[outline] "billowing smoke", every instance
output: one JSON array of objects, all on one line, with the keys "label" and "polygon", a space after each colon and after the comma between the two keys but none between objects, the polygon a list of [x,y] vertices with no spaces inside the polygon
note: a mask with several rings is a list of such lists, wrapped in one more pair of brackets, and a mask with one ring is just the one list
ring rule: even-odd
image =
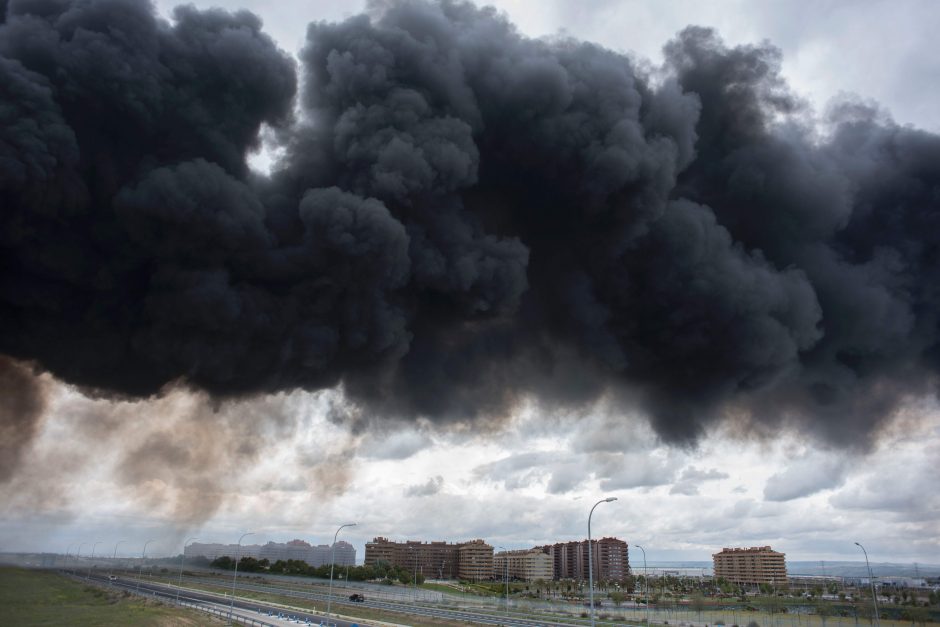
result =
[{"label": "billowing smoke", "polygon": [[[456,420],[507,415],[523,397],[554,407],[579,407],[605,394],[642,407],[665,440],[693,441],[709,423],[730,415],[768,426],[795,425],[843,443],[864,444],[905,398],[930,393],[940,361],[940,137],[896,124],[872,107],[850,102],[833,108],[822,133],[780,77],[780,54],[768,45],[727,48],[712,31],[689,27],[666,45],[666,64],[651,75],[622,54],[571,39],[527,40],[499,13],[460,2],[388,2],[339,24],[311,24],[299,67],[267,37],[253,14],[178,7],[171,24],[156,18],[150,4],[135,0],[8,0],[0,26],[0,353],[38,364],[63,380],[106,395],[147,396],[178,383],[224,398],[341,385],[348,399],[369,415]],[[283,154],[270,176],[255,175],[245,164],[265,125]]]},{"label": "billowing smoke", "polygon": [[45,405],[45,393],[42,384],[26,367],[0,355],[0,425],[0,484],[11,478],[23,457],[27,452],[39,428]]}]

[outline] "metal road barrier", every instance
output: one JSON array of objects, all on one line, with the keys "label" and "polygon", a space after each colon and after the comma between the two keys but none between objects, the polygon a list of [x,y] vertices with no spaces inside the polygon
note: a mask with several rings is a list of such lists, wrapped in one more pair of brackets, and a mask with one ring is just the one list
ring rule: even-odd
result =
[{"label": "metal road barrier", "polygon": [[[222,617],[235,623],[263,627],[277,627],[276,625],[248,616],[244,616],[233,613],[230,615],[228,610],[189,602],[181,599],[177,605],[186,606],[202,611]],[[171,598],[167,602],[172,604],[175,603]]]}]

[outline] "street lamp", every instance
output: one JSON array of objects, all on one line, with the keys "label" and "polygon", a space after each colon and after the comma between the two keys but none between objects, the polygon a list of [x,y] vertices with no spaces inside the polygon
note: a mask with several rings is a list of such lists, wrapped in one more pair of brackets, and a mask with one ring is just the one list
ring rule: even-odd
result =
[{"label": "street lamp", "polygon": [[867,568],[869,575],[870,586],[873,599],[876,625],[880,625],[880,620],[877,603],[877,598],[875,590],[873,577],[868,558],[867,552],[863,546],[859,542],[853,543],[860,547],[864,554]]},{"label": "street lamp", "polygon": [[649,590],[649,586],[647,570],[647,564],[645,550],[641,545],[633,545],[638,548],[642,551],[644,560],[644,579],[645,589],[646,621],[647,627],[649,627],[650,622],[649,609],[649,598],[648,594]]},{"label": "street lamp", "polygon": [[181,584],[183,565],[184,558],[186,545],[193,541],[199,539],[194,537],[187,539],[184,543],[184,548],[183,553],[181,556],[179,574],[178,585],[177,589],[176,600],[177,604],[179,604],[179,600]]},{"label": "street lamp", "polygon": [[111,576],[113,572],[113,566],[116,559],[116,551],[119,544],[125,542],[125,540],[118,540],[115,545],[112,557],[112,562],[109,568],[109,585],[111,585]]},{"label": "street lamp", "polygon": [[230,603],[229,621],[231,622],[234,607],[235,589],[240,548],[241,541],[246,537],[254,534],[251,532],[246,532],[239,538],[236,551],[232,589],[232,597]]},{"label": "street lamp", "polygon": [[139,593],[140,585],[140,581],[142,574],[142,565],[145,558],[146,552],[146,547],[153,541],[152,539],[145,542],[142,552],[141,560],[138,566],[138,574],[136,586],[136,592]]},{"label": "street lamp", "polygon": [[94,555],[96,547],[104,541],[98,541],[93,544],[93,548],[91,554],[91,562],[89,566],[88,573],[86,576],[86,580],[90,578],[91,571],[93,564]]},{"label": "street lamp", "polygon": [[417,559],[418,555],[416,547],[409,545],[409,549],[414,551],[414,568],[413,591],[413,604],[416,604],[417,597],[416,590],[416,585],[417,565],[418,561]]},{"label": "street lamp", "polygon": [[508,618],[509,597],[508,576],[508,560],[509,562],[508,550],[504,547],[499,546],[498,548],[503,550],[505,554],[504,557],[504,577],[506,593],[505,608],[505,612]]},{"label": "street lamp", "polygon": [[599,504],[616,501],[617,497],[609,497],[594,504],[590,511],[588,521],[588,540],[589,572],[589,594],[591,625],[593,627],[595,624],[593,596],[593,570],[592,559],[593,549],[591,543],[591,519],[594,510]]},{"label": "street lamp", "polygon": [[76,564],[76,570],[79,566],[80,552],[82,547],[85,543],[83,540],[82,542],[80,542],[75,556]]},{"label": "street lamp", "polygon": [[358,523],[348,523],[340,526],[334,534],[334,539],[332,547],[331,562],[330,576],[327,611],[327,617],[329,617],[332,597],[332,585],[335,562],[335,551],[338,534],[343,528],[348,527],[356,526]]}]

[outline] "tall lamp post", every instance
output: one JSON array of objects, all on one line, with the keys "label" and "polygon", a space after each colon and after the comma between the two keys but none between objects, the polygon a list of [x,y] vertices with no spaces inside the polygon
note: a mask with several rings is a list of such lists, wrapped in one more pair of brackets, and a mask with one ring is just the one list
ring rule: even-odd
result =
[{"label": "tall lamp post", "polygon": [[410,550],[414,551],[414,568],[413,591],[413,605],[416,605],[417,596],[416,589],[416,585],[417,565],[418,561],[417,559],[418,555],[416,547],[408,545]]},{"label": "tall lamp post", "polygon": [[91,554],[91,562],[89,566],[88,573],[86,576],[86,580],[90,578],[91,570],[93,566],[93,562],[95,550],[97,546],[103,542],[104,541],[98,541],[93,544],[93,548]]},{"label": "tall lamp post", "polygon": [[648,594],[649,590],[649,586],[647,570],[647,564],[645,550],[642,546],[634,544],[634,546],[640,549],[643,554],[644,568],[645,599],[646,611],[646,621],[647,627],[649,627],[650,622],[649,603],[649,598]]},{"label": "tall lamp post", "polygon": [[880,625],[880,620],[877,602],[877,598],[875,590],[873,577],[866,549],[858,542],[854,542],[863,551],[869,576],[870,586],[873,599],[876,625]]},{"label": "tall lamp post", "polygon": [[591,544],[591,519],[594,510],[599,504],[616,501],[617,497],[609,497],[594,504],[590,511],[588,521],[588,535],[589,577],[589,595],[591,626],[594,627],[595,623],[595,616],[593,597],[593,565],[592,560],[593,548]]},{"label": "tall lamp post", "polygon": [[237,572],[241,541],[247,536],[254,535],[253,532],[246,532],[239,538],[236,551],[232,589],[232,595],[230,605],[229,621],[231,622],[231,618],[233,613],[235,593],[235,588],[237,576]]},{"label": "tall lamp post", "polygon": [[327,616],[329,618],[332,598],[332,585],[335,562],[335,551],[338,534],[343,528],[348,527],[356,526],[358,523],[346,523],[339,527],[334,534],[334,539],[332,547],[330,576],[328,597]]},{"label": "tall lamp post", "polygon": [[177,590],[176,599],[177,604],[179,604],[180,591],[181,585],[182,574],[184,557],[185,557],[185,549],[187,545],[192,541],[199,539],[194,537],[187,539],[184,543],[184,549],[180,560],[180,564]]},{"label": "tall lamp post", "polygon": [[141,560],[138,567],[138,574],[136,588],[137,593],[139,593],[140,586],[140,582],[142,570],[142,565],[145,558],[147,546],[153,541],[152,539],[145,542],[142,552]]},{"label": "tall lamp post", "polygon": [[[83,542],[80,542],[75,556],[76,564],[76,570],[81,567],[80,566],[79,561],[81,548],[85,544],[84,540]],[[73,573],[75,572],[74,570]]]},{"label": "tall lamp post", "polygon": [[500,546],[496,547],[503,550],[505,554],[504,557],[504,571],[505,593],[505,613],[508,618],[509,597],[508,576],[508,560],[509,562],[508,550],[504,547]]},{"label": "tall lamp post", "polygon": [[113,552],[112,558],[112,562],[109,568],[109,585],[111,585],[111,580],[110,578],[113,572],[113,565],[116,558],[116,553],[118,546],[122,543],[126,541],[120,540],[116,542]]}]

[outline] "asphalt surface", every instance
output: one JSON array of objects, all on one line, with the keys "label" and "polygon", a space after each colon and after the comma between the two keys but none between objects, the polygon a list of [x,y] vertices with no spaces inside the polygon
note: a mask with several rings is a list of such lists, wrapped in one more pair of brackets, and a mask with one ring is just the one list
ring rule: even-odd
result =
[{"label": "asphalt surface", "polygon": [[[351,602],[344,596],[333,595],[332,606],[339,611],[341,606],[361,606],[387,613],[389,622],[400,620],[408,620],[402,615],[413,615],[425,617],[468,622],[472,624],[529,627],[571,627],[589,625],[588,619],[563,621],[543,618],[526,618],[500,612],[484,612],[467,609],[456,609],[401,602],[372,599],[366,593],[364,602],[356,603]],[[237,590],[248,591],[269,594],[278,594],[311,601],[326,603],[328,595],[324,593],[303,591],[296,588],[278,588],[277,586],[256,584],[247,579],[237,581]],[[207,585],[220,585],[217,579],[189,577],[189,582]]]},{"label": "asphalt surface", "polygon": [[[332,604],[335,611],[341,613],[343,606],[363,607],[386,613],[388,622],[407,622],[407,615],[466,622],[477,625],[497,625],[509,627],[582,627],[589,624],[588,619],[555,620],[543,618],[529,618],[492,612],[483,612],[466,609],[457,609],[372,599],[367,594],[364,602],[350,602],[347,597],[334,594]],[[333,618],[328,622],[325,614],[300,610],[286,610],[282,607],[254,600],[250,601],[235,597],[234,607],[240,615],[273,625],[305,624],[344,627],[370,627],[370,623]],[[188,583],[218,586],[223,585],[218,579],[195,577],[187,577],[179,598],[193,604],[201,604],[207,607],[228,609],[231,597],[225,598],[220,594],[199,591],[184,587]],[[268,594],[276,594],[326,604],[328,594],[254,583],[247,579],[236,582],[236,593],[247,591]],[[139,584],[140,591],[171,600],[176,600],[177,589],[164,583],[155,583],[142,579]],[[132,591],[137,589],[138,583],[135,577],[120,576],[112,584]],[[106,586],[109,582],[107,576],[102,574],[93,574],[91,579]],[[279,615],[289,615],[293,620],[278,619]]]},{"label": "asphalt surface", "polygon": [[[306,622],[313,625],[328,625],[338,627],[370,627],[369,623],[355,622],[334,617],[328,620],[325,615],[299,610],[286,611],[282,608],[260,602],[240,599],[236,596],[233,606],[235,611],[242,616],[273,625],[297,624]],[[94,574],[89,579],[104,585],[111,585],[131,591],[139,591],[149,596],[155,596],[174,601],[177,597],[177,590],[162,584],[151,583],[143,580],[139,582],[132,578],[119,577],[114,581],[109,581],[107,576]],[[180,591],[179,599],[192,604],[228,610],[231,598],[226,600],[215,594],[186,589]],[[285,615],[289,616],[288,621],[279,617]]]}]

